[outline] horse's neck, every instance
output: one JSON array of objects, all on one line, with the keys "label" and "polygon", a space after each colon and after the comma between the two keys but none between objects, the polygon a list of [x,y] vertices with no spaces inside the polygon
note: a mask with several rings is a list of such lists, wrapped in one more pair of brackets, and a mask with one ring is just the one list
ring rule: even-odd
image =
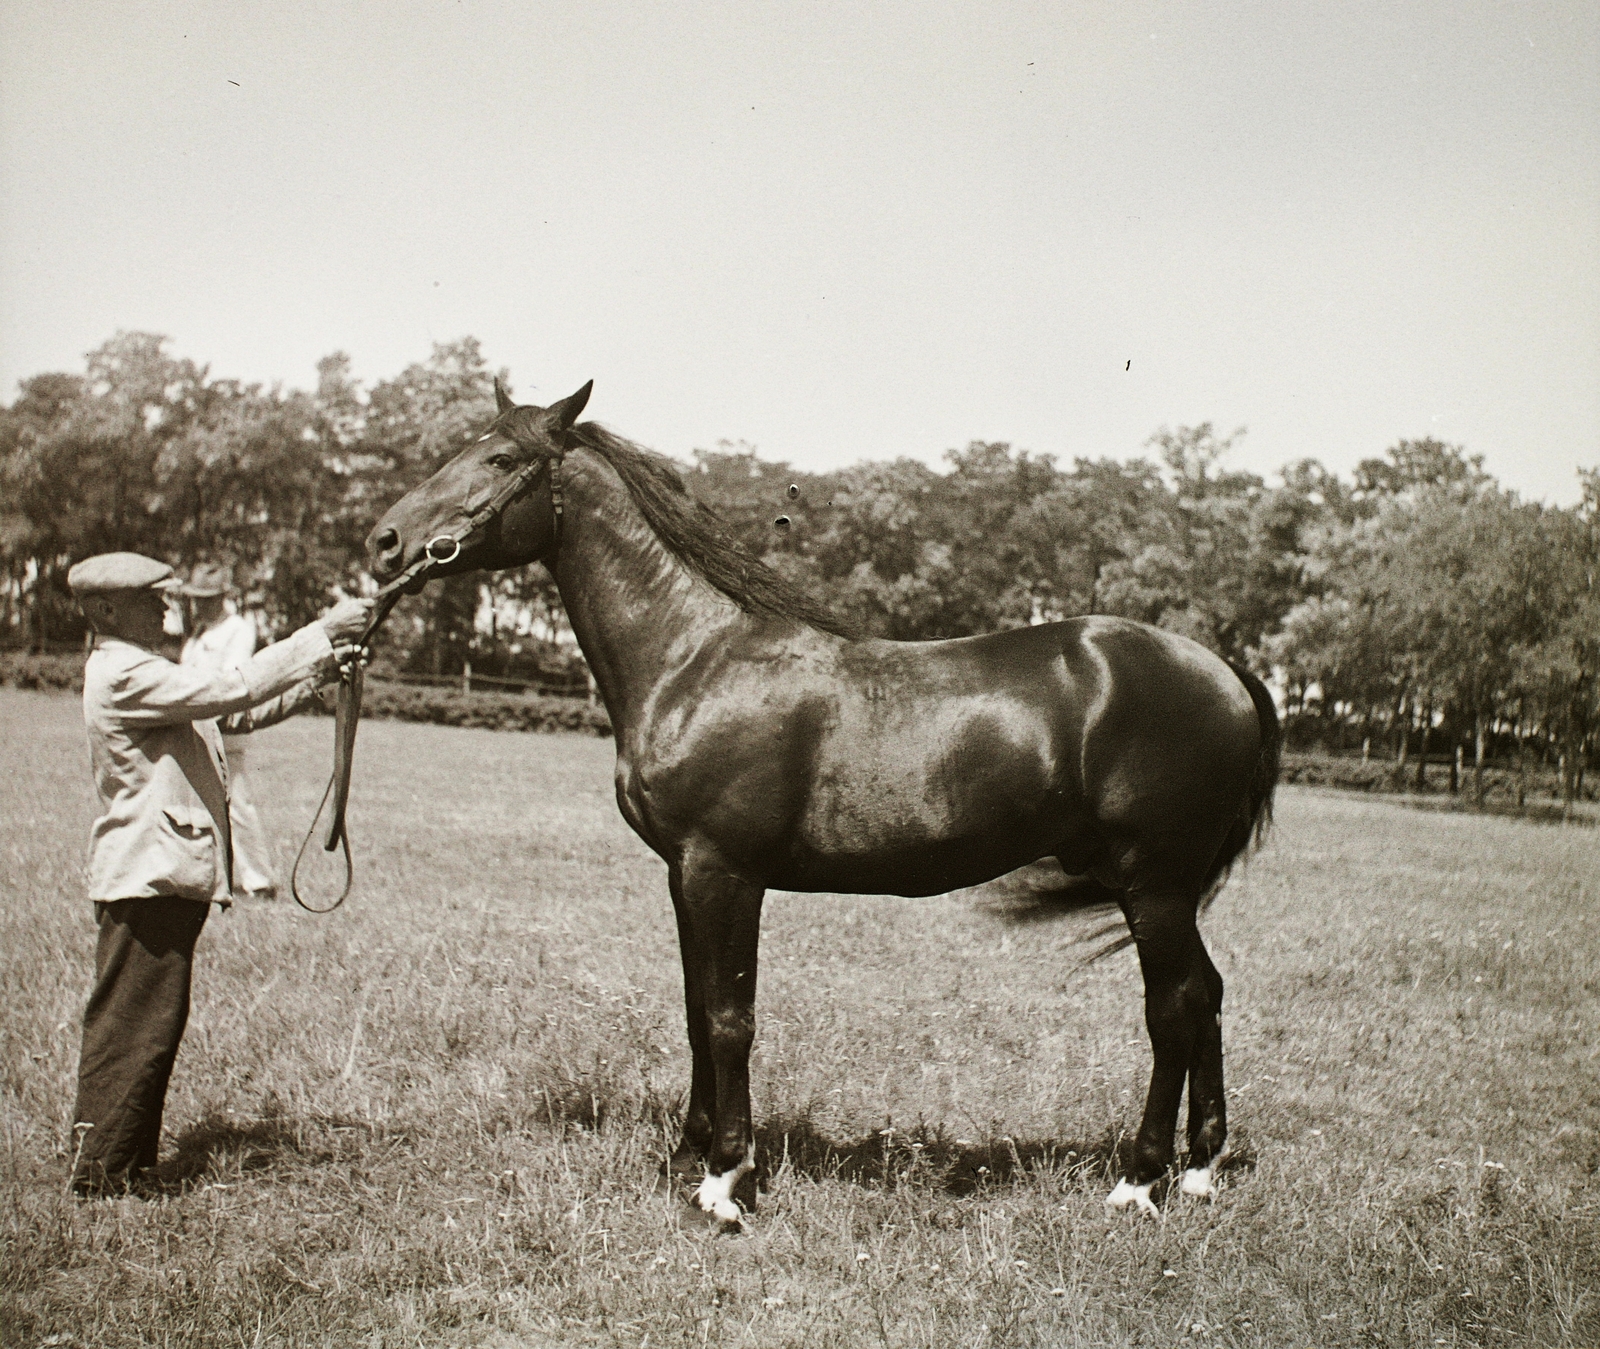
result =
[{"label": "horse's neck", "polygon": [[561,471],[567,503],[554,575],[569,619],[611,717],[619,744],[639,723],[654,687],[690,655],[738,624],[743,617],[733,603],[696,579],[660,541],[614,469],[593,451],[577,450],[568,456]]}]

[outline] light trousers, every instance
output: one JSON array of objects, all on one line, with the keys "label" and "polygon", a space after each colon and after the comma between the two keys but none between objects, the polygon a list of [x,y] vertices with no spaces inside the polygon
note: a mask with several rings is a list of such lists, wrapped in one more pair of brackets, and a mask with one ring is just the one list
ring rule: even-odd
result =
[{"label": "light trousers", "polygon": [[262,897],[276,893],[276,878],[271,846],[259,817],[246,768],[250,736],[224,736],[224,746],[229,772],[229,812],[233,854],[233,875],[235,892]]}]

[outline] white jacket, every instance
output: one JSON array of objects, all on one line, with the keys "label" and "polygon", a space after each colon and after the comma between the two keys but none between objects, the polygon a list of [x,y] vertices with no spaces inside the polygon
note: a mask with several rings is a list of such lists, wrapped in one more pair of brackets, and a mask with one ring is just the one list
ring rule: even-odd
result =
[{"label": "white jacket", "polygon": [[158,895],[225,902],[231,897],[232,864],[227,793],[228,772],[219,730],[242,731],[277,720],[305,700],[300,688],[331,668],[332,649],[322,625],[313,623],[240,663],[217,669],[179,665],[136,644],[112,638],[99,638],[84,668],[84,710],[92,768],[103,811],[91,830],[88,887],[90,900],[105,901]]}]

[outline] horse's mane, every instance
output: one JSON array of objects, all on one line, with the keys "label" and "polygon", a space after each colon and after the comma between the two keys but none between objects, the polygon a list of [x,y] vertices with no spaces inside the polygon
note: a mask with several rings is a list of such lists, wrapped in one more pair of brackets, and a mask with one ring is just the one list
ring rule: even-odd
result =
[{"label": "horse's mane", "polygon": [[[798,621],[834,635],[855,636],[853,630],[822,603],[774,571],[740,543],[724,520],[713,510],[689,494],[678,471],[669,459],[612,433],[595,422],[577,424],[570,433],[570,441],[598,453],[616,471],[658,539],[683,564],[747,612]],[[496,426],[525,449],[538,453],[546,442],[535,428],[538,409],[518,407],[497,418]]]}]

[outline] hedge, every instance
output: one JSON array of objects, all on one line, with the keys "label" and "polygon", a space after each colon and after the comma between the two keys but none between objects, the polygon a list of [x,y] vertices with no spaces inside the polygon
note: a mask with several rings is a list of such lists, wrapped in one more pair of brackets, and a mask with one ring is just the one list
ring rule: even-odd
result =
[{"label": "hedge", "polygon": [[85,655],[82,651],[47,653],[0,650],[0,685],[28,689],[82,691]]},{"label": "hedge", "polygon": [[[578,731],[603,736],[611,735],[611,724],[603,707],[590,705],[584,700],[526,693],[480,692],[463,693],[459,688],[412,686],[371,679],[366,686],[363,707],[364,716],[420,722],[519,731]],[[0,686],[39,690],[82,691],[84,656],[81,652],[43,654],[0,650]]]},{"label": "hedge", "polygon": [[463,692],[457,688],[417,686],[369,681],[364,691],[363,714],[368,717],[502,730],[542,732],[577,731],[603,736],[611,735],[611,725],[604,707],[577,699],[527,693]]},{"label": "hedge", "polygon": [[[1403,781],[1396,776],[1397,763],[1391,759],[1374,759],[1364,762],[1358,757],[1338,757],[1326,754],[1285,752],[1282,757],[1281,781],[1285,783],[1376,793],[1415,792],[1416,758],[1412,758],[1404,768]],[[1510,802],[1516,799],[1518,783],[1515,767],[1499,763],[1484,766],[1485,801]],[[1526,768],[1525,787],[1528,799],[1561,797],[1561,783],[1553,766],[1540,766],[1532,753]],[[1449,778],[1449,763],[1430,755],[1425,787],[1429,795],[1445,795]],[[1471,797],[1474,771],[1469,757],[1459,778],[1458,793],[1463,797]],[[1582,794],[1585,799],[1596,799],[1594,785],[1585,781]]]}]

